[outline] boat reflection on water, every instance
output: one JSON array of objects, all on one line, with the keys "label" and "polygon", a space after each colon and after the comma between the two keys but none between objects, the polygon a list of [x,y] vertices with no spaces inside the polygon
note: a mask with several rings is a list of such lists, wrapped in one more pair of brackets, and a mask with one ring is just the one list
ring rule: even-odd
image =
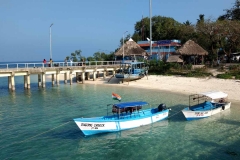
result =
[{"label": "boat reflection on water", "polygon": [[113,133],[105,134],[101,134],[98,136],[104,139],[110,139],[125,138],[132,137],[141,136],[145,134],[151,134],[149,135],[159,134],[161,133],[161,129],[162,129],[168,126],[168,120],[166,119],[167,120],[163,120],[156,123],[151,123],[153,124],[146,125],[132,129],[128,130],[121,131]]},{"label": "boat reflection on water", "polygon": [[225,120],[230,119],[231,111],[232,110],[227,110],[218,114],[216,114],[208,118],[199,120],[198,121],[194,121],[188,122],[188,120],[185,124],[185,132],[191,133],[197,130],[201,130],[202,131],[206,130],[206,133],[209,133],[209,129],[219,128],[217,127],[219,124],[219,127],[223,127],[221,121],[227,121]]},{"label": "boat reflection on water", "polygon": [[132,129],[115,132],[106,133],[93,135],[94,136],[86,136],[79,139],[78,148],[78,154],[83,155],[92,155],[92,151],[94,150],[96,151],[105,149],[109,151],[110,153],[109,147],[113,145],[114,146],[120,143],[133,143],[136,139],[146,137],[156,137],[162,134],[166,134],[168,127],[168,119],[166,119],[161,121],[147,125],[146,125]]}]

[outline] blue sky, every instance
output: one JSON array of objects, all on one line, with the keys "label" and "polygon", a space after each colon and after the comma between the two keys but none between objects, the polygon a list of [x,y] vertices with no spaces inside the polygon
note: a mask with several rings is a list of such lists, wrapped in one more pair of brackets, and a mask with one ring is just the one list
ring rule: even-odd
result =
[{"label": "blue sky", "polygon": [[[13,61],[42,61],[45,57],[48,61],[50,57],[50,45],[49,30],[51,23],[54,23],[52,27],[52,54],[53,60],[62,60],[76,50],[82,50],[82,55],[86,57],[90,56],[99,51],[109,53],[119,47],[121,39],[125,31],[133,35],[134,30],[134,26],[136,22],[141,20],[142,17],[149,17],[149,0],[0,0],[0,62]],[[152,16],[160,15],[173,18],[179,22],[184,22],[188,20],[194,24],[199,17],[199,14],[204,14],[206,18],[215,18],[225,13],[224,9],[230,9],[234,4],[235,0],[152,0]]]}]

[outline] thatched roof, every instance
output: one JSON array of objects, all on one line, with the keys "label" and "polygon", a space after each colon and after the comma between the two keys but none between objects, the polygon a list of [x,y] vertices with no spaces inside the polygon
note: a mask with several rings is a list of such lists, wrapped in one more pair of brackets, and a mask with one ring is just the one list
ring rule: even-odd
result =
[{"label": "thatched roof", "polygon": [[168,57],[167,62],[176,62],[181,63],[184,61],[180,58],[178,57],[181,55],[172,55]]},{"label": "thatched roof", "polygon": [[130,38],[116,53],[115,51],[115,56],[122,56],[123,54],[123,46],[124,48],[124,56],[144,56],[148,55],[146,51],[140,47],[137,43]]},{"label": "thatched roof", "polygon": [[185,44],[176,51],[176,53],[180,53],[182,55],[208,55],[208,52],[205,50],[200,46],[198,44],[191,40],[188,40]]}]

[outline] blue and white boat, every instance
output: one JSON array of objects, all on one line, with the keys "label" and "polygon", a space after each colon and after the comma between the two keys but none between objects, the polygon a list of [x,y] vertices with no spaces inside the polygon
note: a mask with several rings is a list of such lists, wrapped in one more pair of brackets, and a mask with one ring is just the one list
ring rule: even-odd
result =
[{"label": "blue and white boat", "polygon": [[147,73],[148,71],[148,69],[145,63],[144,62],[130,61],[125,61],[120,64],[120,68],[115,75],[115,77],[123,81],[124,80],[134,80],[143,78]]},{"label": "blue and white boat", "polygon": [[115,132],[134,128],[153,123],[164,119],[168,117],[169,111],[171,109],[167,109],[165,104],[160,104],[157,108],[141,109],[145,106],[149,104],[148,103],[143,101],[137,101],[135,102],[124,102],[111,105],[112,107],[111,111],[112,113],[113,114],[100,117],[86,118],[78,118],[74,119],[75,122],[80,129],[84,134],[85,135],[90,135],[109,132]]},{"label": "blue and white boat", "polygon": [[193,120],[210,117],[211,116],[218,113],[222,112],[230,108],[231,104],[231,102],[228,102],[227,99],[228,95],[226,93],[219,91],[210,91],[212,92],[207,92],[191,95],[189,97],[189,107],[183,109],[182,111],[184,115],[187,120]]}]

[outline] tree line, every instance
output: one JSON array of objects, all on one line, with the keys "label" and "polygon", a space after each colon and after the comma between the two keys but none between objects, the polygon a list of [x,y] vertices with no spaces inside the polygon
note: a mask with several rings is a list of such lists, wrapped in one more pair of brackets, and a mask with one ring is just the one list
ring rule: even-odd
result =
[{"label": "tree line", "polygon": [[[177,21],[170,17],[158,16],[152,17],[152,40],[167,40],[176,39],[181,40],[182,44],[189,40],[189,39],[193,40],[206,50],[209,53],[208,58],[210,61],[217,60],[218,55],[225,55],[229,56],[230,54],[235,52],[240,51],[240,0],[236,0],[232,8],[224,10],[225,14],[221,15],[215,20],[210,18],[206,19],[204,14],[200,14],[197,20],[197,24],[193,24],[188,20],[183,23]],[[81,55],[82,51],[78,49],[66,58],[73,58],[73,61],[86,61],[84,60],[93,61],[110,61],[114,60],[114,54],[122,45],[122,38],[120,38],[120,43],[119,48],[115,49],[115,51],[108,54],[104,52],[99,51],[94,53],[93,56],[87,57],[87,58]],[[149,34],[150,30],[150,21],[148,17],[145,17],[135,23],[134,29],[136,29],[132,35],[129,34],[125,37],[124,42],[128,40],[130,37],[135,41],[146,40]]]}]

